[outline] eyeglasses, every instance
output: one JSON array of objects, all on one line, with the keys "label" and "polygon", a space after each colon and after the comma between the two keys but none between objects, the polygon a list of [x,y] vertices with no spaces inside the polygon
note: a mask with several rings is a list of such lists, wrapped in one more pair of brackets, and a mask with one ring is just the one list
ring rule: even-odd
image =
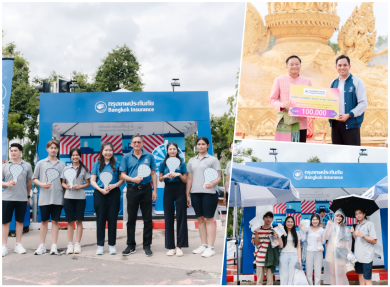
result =
[{"label": "eyeglasses", "polygon": [[131,143],[135,144],[141,144],[143,142],[139,141],[135,141]]}]

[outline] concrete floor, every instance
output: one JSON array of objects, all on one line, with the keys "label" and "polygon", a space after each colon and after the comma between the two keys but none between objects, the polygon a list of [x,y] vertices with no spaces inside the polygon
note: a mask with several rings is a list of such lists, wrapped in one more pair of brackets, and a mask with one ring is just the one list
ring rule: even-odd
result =
[{"label": "concrete floor", "polygon": [[[84,230],[82,241],[82,253],[74,255],[64,255],[52,256],[48,254],[42,255],[32,255],[39,244],[39,231],[31,231],[23,235],[22,243],[28,253],[21,255],[13,252],[15,238],[9,237],[8,244],[9,254],[2,258],[2,285],[61,285],[142,285],[146,284],[173,285],[220,285],[221,280],[223,251],[225,234],[225,227],[217,229],[217,236],[215,246],[216,254],[210,258],[203,258],[199,255],[192,254],[192,250],[201,245],[198,230],[189,230],[189,248],[183,248],[184,257],[166,256],[164,230],[153,230],[152,257],[146,257],[142,250],[142,229],[136,229],[137,253],[127,256],[122,256],[121,252],[126,248],[126,230],[118,230],[116,247],[118,255],[109,255],[107,250],[102,256],[96,255],[96,230]],[[60,230],[58,245],[59,250],[65,250],[67,243],[66,230]],[[50,230],[46,240],[47,250],[51,247]]]}]

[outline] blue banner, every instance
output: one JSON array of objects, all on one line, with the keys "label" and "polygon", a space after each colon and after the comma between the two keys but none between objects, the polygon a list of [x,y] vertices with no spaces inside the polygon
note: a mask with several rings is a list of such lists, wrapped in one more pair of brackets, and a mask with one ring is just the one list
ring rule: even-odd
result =
[{"label": "blue banner", "polygon": [[387,163],[302,163],[280,162],[276,163],[264,162],[246,162],[245,165],[255,167],[267,169],[278,173],[290,179],[295,188],[326,188],[339,187],[346,188],[371,187],[373,186],[387,175]]},{"label": "blue banner", "polygon": [[7,134],[8,118],[10,99],[11,95],[12,81],[13,71],[14,59],[10,58],[3,58],[2,61],[2,160],[6,159],[8,153],[7,138]]}]

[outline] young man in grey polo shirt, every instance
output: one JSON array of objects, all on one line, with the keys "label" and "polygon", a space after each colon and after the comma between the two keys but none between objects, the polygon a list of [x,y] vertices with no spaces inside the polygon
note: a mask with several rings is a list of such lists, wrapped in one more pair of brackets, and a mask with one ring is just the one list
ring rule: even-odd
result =
[{"label": "young man in grey polo shirt", "polygon": [[[144,222],[143,243],[143,250],[146,256],[151,256],[154,254],[151,250],[153,226],[152,217],[152,202],[155,202],[157,198],[157,185],[156,164],[154,156],[150,153],[143,150],[143,137],[139,135],[134,135],[131,144],[133,150],[124,156],[121,162],[120,168],[121,174],[121,178],[127,182],[127,209],[128,213],[127,232],[127,247],[122,253],[122,255],[127,256],[136,252],[135,231],[138,209],[140,206],[142,213],[142,217]],[[138,168],[142,163],[150,167],[152,174],[145,178],[138,176]],[[150,183],[153,182],[153,193]]]},{"label": "young man in grey polo shirt", "polygon": [[[14,252],[21,254],[27,253],[26,252],[21,243],[21,239],[23,231],[23,224],[28,204],[30,203],[30,193],[32,185],[31,181],[32,173],[32,169],[30,164],[21,159],[23,148],[19,143],[13,143],[10,147],[11,160],[2,165],[2,179],[4,180],[2,183],[3,190],[2,197],[2,255],[3,257],[8,254],[7,243],[10,223],[12,219],[14,210],[15,212],[16,230],[16,242]],[[10,169],[11,165],[18,165],[19,169],[21,172],[15,181]]]},{"label": "young man in grey polo shirt", "polygon": [[59,142],[52,140],[47,143],[46,148],[49,156],[46,158],[38,162],[35,168],[34,174],[32,178],[34,183],[38,186],[40,186],[39,202],[38,203],[41,213],[40,240],[40,244],[38,248],[34,253],[34,255],[46,254],[46,248],[45,243],[48,227],[49,219],[51,219],[52,227],[51,233],[52,235],[52,243],[50,255],[57,255],[57,242],[59,231],[59,222],[63,204],[64,190],[61,184],[61,180],[60,176],[51,183],[47,183],[46,171],[50,168],[58,169],[58,174],[60,175],[65,167],[65,164],[57,159],[57,155],[59,150]]},{"label": "young man in grey polo shirt", "polygon": [[359,273],[359,285],[373,285],[372,280],[372,269],[374,257],[375,255],[374,246],[377,242],[377,238],[374,224],[366,219],[366,214],[364,209],[357,209],[355,212],[355,216],[359,222],[356,227],[356,231],[352,226],[351,231],[355,240],[355,245],[354,252],[355,256],[358,261],[355,265],[355,270],[358,275]]}]

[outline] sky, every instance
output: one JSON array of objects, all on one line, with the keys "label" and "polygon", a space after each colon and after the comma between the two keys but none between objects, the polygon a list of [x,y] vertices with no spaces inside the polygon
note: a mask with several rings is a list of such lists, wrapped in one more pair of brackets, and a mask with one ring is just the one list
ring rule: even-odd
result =
[{"label": "sky", "polygon": [[281,142],[265,141],[251,140],[243,140],[238,146],[242,148],[253,148],[253,155],[259,158],[264,162],[275,162],[275,155],[269,155],[270,151],[270,148],[276,148],[278,153],[277,158],[277,162],[305,162],[310,158],[314,156],[318,157],[322,163],[357,163],[359,155],[360,149],[366,149],[367,156],[360,156],[360,163],[387,163],[388,155],[388,148],[357,146],[328,145],[318,144],[287,143]]},{"label": "sky", "polygon": [[[375,19],[376,20],[375,24],[377,32],[377,36],[384,36],[388,35],[388,2],[379,2],[375,1],[373,7]],[[351,15],[356,6],[360,7],[362,2],[338,2],[338,6],[336,8],[337,14],[340,18],[339,29],[341,29]],[[264,21],[264,16],[268,14],[267,2],[251,2],[256,8],[259,12]],[[334,43],[337,43],[337,39],[339,31],[335,31],[335,32],[330,40]]]},{"label": "sky", "polygon": [[52,70],[67,77],[74,70],[85,73],[91,77],[107,53],[118,45],[126,44],[134,51],[141,65],[142,80],[145,84],[144,91],[171,91],[172,78],[179,78],[181,86],[174,89],[178,91],[209,91],[210,113],[219,116],[228,111],[227,98],[235,93],[236,77],[240,65],[243,29],[245,12],[245,3],[3,3],[2,19],[2,28],[6,34],[3,40],[3,45],[13,41],[30,64],[30,79],[36,76],[43,77],[49,75]]}]

